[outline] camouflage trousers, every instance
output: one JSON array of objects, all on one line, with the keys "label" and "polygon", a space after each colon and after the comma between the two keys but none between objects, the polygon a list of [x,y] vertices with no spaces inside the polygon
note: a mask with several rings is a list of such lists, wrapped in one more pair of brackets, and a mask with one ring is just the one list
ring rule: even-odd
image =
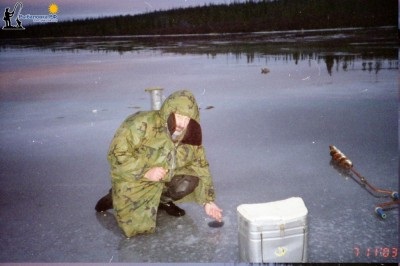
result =
[{"label": "camouflage trousers", "polygon": [[179,200],[193,192],[199,183],[199,179],[196,176],[182,175],[172,177],[171,182],[155,182],[144,180],[130,182],[122,181],[112,181],[112,195],[113,207],[115,212],[115,216],[119,226],[127,237],[131,237],[143,233],[154,233],[156,226],[156,220],[158,208],[160,200],[164,202]]}]

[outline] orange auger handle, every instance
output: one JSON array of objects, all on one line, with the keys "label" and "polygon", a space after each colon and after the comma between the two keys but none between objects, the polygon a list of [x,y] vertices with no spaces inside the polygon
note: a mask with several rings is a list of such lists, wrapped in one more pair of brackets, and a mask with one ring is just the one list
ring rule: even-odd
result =
[{"label": "orange auger handle", "polygon": [[396,204],[400,204],[399,193],[396,191],[381,189],[374,186],[367,181],[365,177],[358,173],[354,168],[352,161],[342,152],[338,148],[333,145],[329,145],[330,153],[333,161],[339,166],[343,168],[352,172],[358,177],[362,184],[370,188],[373,192],[380,193],[390,195],[394,201],[382,203],[377,205],[375,209],[375,213],[385,220],[386,215],[382,209],[391,207]]}]

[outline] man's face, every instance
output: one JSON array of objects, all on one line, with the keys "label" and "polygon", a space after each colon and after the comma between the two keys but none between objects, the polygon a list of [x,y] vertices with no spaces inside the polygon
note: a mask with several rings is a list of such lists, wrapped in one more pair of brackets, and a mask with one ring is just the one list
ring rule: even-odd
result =
[{"label": "man's face", "polygon": [[176,130],[175,128],[176,132],[182,133],[186,128],[187,127],[190,120],[190,118],[189,117],[178,114],[174,114],[175,116]]}]

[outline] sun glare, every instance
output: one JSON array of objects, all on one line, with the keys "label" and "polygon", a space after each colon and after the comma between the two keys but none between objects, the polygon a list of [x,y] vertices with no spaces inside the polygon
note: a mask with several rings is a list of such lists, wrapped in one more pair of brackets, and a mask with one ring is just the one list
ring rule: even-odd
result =
[{"label": "sun glare", "polygon": [[57,4],[53,3],[51,5],[50,3],[48,10],[49,8],[49,13],[54,14],[56,14],[58,12],[58,8]]}]

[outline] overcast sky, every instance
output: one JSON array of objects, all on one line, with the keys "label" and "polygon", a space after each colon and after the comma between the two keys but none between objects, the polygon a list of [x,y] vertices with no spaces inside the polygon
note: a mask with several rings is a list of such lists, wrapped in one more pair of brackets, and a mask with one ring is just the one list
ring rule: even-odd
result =
[{"label": "overcast sky", "polygon": [[[159,10],[164,10],[179,7],[200,6],[211,3],[220,4],[225,4],[233,3],[235,0],[148,0],[144,1],[140,0],[24,0],[0,0],[0,10],[3,15],[5,8],[9,7],[11,12],[14,8],[14,6],[17,2],[21,2],[23,6],[21,14],[40,15],[44,15],[49,14],[48,9],[49,5],[53,3],[57,5],[59,9],[57,14],[59,20],[67,20],[91,17],[99,17],[132,14],[132,15],[142,13]],[[238,1],[235,2],[242,2],[242,0]]]}]

